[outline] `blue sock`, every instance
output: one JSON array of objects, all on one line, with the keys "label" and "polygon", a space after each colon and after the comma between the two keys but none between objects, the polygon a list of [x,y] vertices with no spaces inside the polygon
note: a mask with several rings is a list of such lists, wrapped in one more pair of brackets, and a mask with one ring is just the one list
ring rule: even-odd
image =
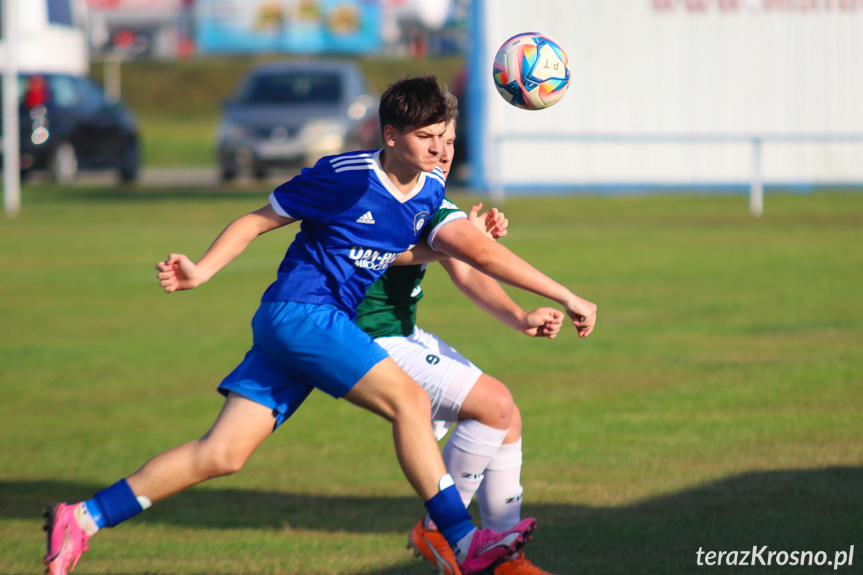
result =
[{"label": "blue sock", "polygon": [[112,527],[140,513],[143,509],[136,496],[124,479],[95,494],[93,498],[84,502],[88,511],[100,529],[106,527]]},{"label": "blue sock", "polygon": [[459,493],[454,485],[450,485],[442,490],[425,504],[429,514],[440,532],[452,546],[475,528],[471,521],[471,516],[466,509]]}]

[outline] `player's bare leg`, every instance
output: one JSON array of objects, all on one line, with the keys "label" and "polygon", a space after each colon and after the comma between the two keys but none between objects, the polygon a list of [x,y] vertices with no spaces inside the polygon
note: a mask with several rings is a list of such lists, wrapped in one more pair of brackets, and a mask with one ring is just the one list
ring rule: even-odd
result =
[{"label": "player's bare leg", "polygon": [[[464,506],[467,507],[480,485],[486,468],[507,436],[512,423],[513,401],[508,389],[500,382],[486,374],[481,374],[460,407],[459,416],[460,422],[444,451],[443,458],[452,476]],[[455,562],[444,538],[435,534],[436,526],[428,515],[412,529],[408,537],[408,546],[431,562],[441,573],[458,575],[458,570],[451,567]]]},{"label": "player's bare leg", "polygon": [[510,430],[512,423],[514,403],[511,393],[505,385],[493,377],[483,373],[477,380],[462,404],[459,413],[459,420],[473,420],[495,429]]},{"label": "player's bare leg", "polygon": [[348,401],[379,415],[392,424],[394,441],[397,458],[407,479],[419,496],[426,502],[439,492],[439,481],[447,472],[440,454],[431,426],[431,403],[427,393],[391,359],[387,358],[375,365],[353,388],[345,397]]},{"label": "player's bare leg", "polygon": [[465,506],[468,506],[482,483],[485,471],[489,464],[497,454],[512,428],[514,404],[510,392],[501,382],[483,372],[477,380],[459,409],[459,423],[444,447],[443,458],[447,468],[453,476]]},{"label": "player's bare leg", "polygon": [[230,394],[213,426],[201,439],[178,446],[156,456],[129,477],[96,494],[93,499],[72,505],[57,502],[45,510],[45,529],[47,533],[46,570],[51,575],[65,575],[74,568],[84,552],[88,551],[90,537],[103,527],[115,525],[141,512],[155,501],[161,500],[190,486],[213,477],[229,474],[239,470],[251,454],[272,432],[275,420],[270,409],[234,394]]},{"label": "player's bare leg", "polygon": [[[483,527],[498,531],[505,531],[521,522],[521,493],[520,475],[522,462],[521,438],[522,426],[521,415],[508,390],[502,383],[484,374],[477,381],[459,411],[461,433],[457,428],[444,450],[444,459],[448,469],[455,478],[457,487],[466,507],[475,494],[478,499]],[[415,526],[408,538],[408,545],[435,565],[442,573],[459,575],[448,567],[452,562],[442,537],[434,537],[434,527],[427,517]],[[512,575],[521,573],[531,575],[548,575],[533,564],[520,552],[509,554],[493,571],[495,575]],[[496,433],[494,427],[508,425],[508,429]]]},{"label": "player's bare leg", "polygon": [[178,446],[156,456],[126,479],[135,495],[148,497],[153,503],[210,478],[231,474],[240,470],[248,458],[273,431],[275,422],[271,409],[231,392],[226,400],[214,425],[201,439]]},{"label": "player's bare leg", "polygon": [[502,534],[486,529],[478,530],[473,525],[441,457],[431,426],[431,404],[427,392],[415,382],[390,358],[386,358],[370,370],[345,397],[350,401],[383,417],[392,423],[396,453],[400,464],[408,480],[425,503],[431,517],[453,549],[459,568],[464,575],[479,573],[498,564],[500,560],[520,549],[530,539],[535,526],[534,519],[527,519]]}]

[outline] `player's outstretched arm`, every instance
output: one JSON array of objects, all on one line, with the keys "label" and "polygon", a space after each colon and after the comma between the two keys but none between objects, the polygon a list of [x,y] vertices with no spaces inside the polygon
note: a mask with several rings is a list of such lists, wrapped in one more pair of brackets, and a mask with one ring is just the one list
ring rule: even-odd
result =
[{"label": "player's outstretched arm", "polygon": [[545,307],[527,313],[516,303],[509,296],[496,280],[463,262],[452,258],[447,258],[441,262],[455,285],[478,307],[496,319],[518,331],[530,336],[555,338],[562,324],[563,314],[557,309]]},{"label": "player's outstretched arm", "polygon": [[426,264],[445,259],[449,257],[441,252],[433,250],[423,241],[408,250],[403,252],[393,261],[392,266],[417,265]]},{"label": "player's outstretched arm", "polygon": [[580,337],[585,337],[593,331],[596,319],[596,305],[579,297],[563,286],[540,272],[502,245],[490,240],[471,223],[466,220],[458,220],[448,224],[439,230],[435,239],[435,246],[438,250],[462,261],[500,281],[521,289],[534,293],[560,303],[578,331]]},{"label": "player's outstretched arm", "polygon": [[[503,213],[496,208],[492,208],[480,215],[479,211],[482,207],[482,202],[471,207],[468,218],[474,225],[488,237],[495,240],[507,234],[508,221]],[[397,266],[426,264],[443,260],[450,257],[441,252],[431,249],[425,241],[421,242],[409,250],[399,255],[391,265]]]},{"label": "player's outstretched arm", "polygon": [[291,223],[296,220],[278,215],[269,204],[257,210],[244,215],[230,223],[219,235],[204,255],[197,263],[193,263],[188,257],[182,254],[172,254],[164,261],[159,262],[156,266],[161,287],[167,293],[195,288],[207,282],[210,278],[241,253],[259,236],[267,232]]},{"label": "player's outstretched arm", "polygon": [[[539,308],[530,312],[526,312],[512,300],[495,279],[454,258],[448,258],[441,262],[456,286],[479,307],[503,323],[529,336],[555,338],[561,327],[563,315],[559,310],[547,307]],[[503,212],[494,207],[480,216],[479,211],[482,207],[482,202],[471,207],[468,220],[489,239],[496,240],[507,234],[508,222]]]}]

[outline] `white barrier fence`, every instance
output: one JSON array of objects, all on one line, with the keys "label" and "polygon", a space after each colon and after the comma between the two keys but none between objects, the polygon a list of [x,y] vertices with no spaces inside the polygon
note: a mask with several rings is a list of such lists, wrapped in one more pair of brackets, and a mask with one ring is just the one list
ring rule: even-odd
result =
[{"label": "white barrier fence", "polygon": [[[648,182],[640,179],[637,183],[620,181],[611,183],[583,181],[579,183],[579,187],[590,186],[604,188],[640,186],[646,188],[669,186],[712,186],[722,188],[738,186],[744,183],[748,184],[750,213],[757,218],[763,214],[764,204],[764,146],[771,144],[810,144],[827,145],[834,144],[851,145],[851,154],[858,154],[859,160],[863,163],[863,134],[667,134],[586,133],[574,134],[561,134],[510,132],[498,136],[494,139],[492,147],[493,168],[489,177],[491,197],[498,202],[504,200],[504,186],[528,189],[566,188],[566,184],[551,185],[547,183],[507,181],[502,177],[506,174],[504,149],[508,144],[517,143],[521,145],[588,144],[659,145],[668,144],[689,146],[711,144],[743,144],[749,147],[749,177],[746,182],[731,180],[696,180],[684,181],[654,178]],[[863,187],[863,181],[844,181],[821,182],[816,185],[827,186],[831,185]],[[799,185],[799,182],[781,182],[787,185]],[[807,181],[807,185],[815,185],[812,181]]]},{"label": "white barrier fence", "polygon": [[[466,126],[472,187],[499,194],[505,191],[562,191],[578,189],[717,187],[750,187],[754,214],[760,212],[764,186],[863,186],[863,0],[556,0],[528,3],[511,0],[473,0],[473,42],[469,56]],[[529,112],[509,106],[496,92],[491,78],[493,55],[506,38],[528,30],[550,35],[567,51],[572,78],[568,94],[548,110]]]}]

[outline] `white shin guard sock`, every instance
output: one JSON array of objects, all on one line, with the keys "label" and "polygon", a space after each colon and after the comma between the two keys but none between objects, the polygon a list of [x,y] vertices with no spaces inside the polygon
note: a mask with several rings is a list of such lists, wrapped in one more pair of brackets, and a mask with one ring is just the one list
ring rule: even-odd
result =
[{"label": "white shin guard sock", "polygon": [[459,423],[443,450],[443,458],[448,472],[452,475],[458,490],[466,507],[467,507],[480,486],[489,463],[497,454],[508,431],[495,429],[473,420],[468,420]]},{"label": "white shin guard sock", "polygon": [[78,525],[87,535],[91,537],[97,533],[100,529],[99,527],[89,512],[86,505],[82,502],[75,507],[74,513],[74,517]]},{"label": "white shin guard sock", "polygon": [[477,499],[480,507],[482,526],[500,532],[508,530],[517,524],[521,519],[521,512],[523,488],[520,483],[520,477],[522,465],[522,442],[520,438],[516,443],[502,445],[495,457],[490,461],[486,470],[484,479],[477,493]]}]

